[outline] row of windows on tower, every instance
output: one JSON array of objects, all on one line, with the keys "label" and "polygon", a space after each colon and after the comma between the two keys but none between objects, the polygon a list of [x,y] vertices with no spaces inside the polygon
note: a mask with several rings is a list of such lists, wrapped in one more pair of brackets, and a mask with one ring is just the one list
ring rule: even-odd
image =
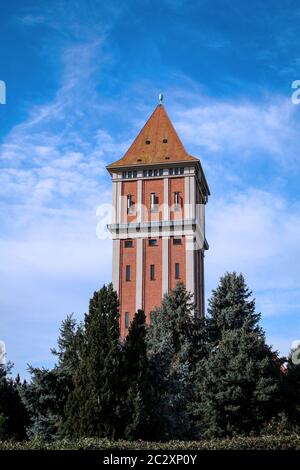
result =
[{"label": "row of windows on tower", "polygon": [[[148,239],[148,246],[158,246],[158,242],[157,239],[151,238],[153,239]],[[124,244],[125,248],[132,248],[133,246],[133,240],[125,240]],[[181,238],[173,238],[173,245],[181,245],[182,243],[182,242]]]},{"label": "row of windows on tower", "polygon": [[[126,264],[125,277],[126,282],[132,281],[131,280],[131,266]],[[156,279],[155,274],[155,266],[154,264],[150,264],[150,280],[154,281]],[[175,279],[180,279],[180,265],[179,263],[175,263]]]},{"label": "row of windows on tower", "polygon": [[[151,212],[155,212],[158,211],[159,198],[154,192],[150,194],[150,208]],[[133,197],[130,193],[127,196],[127,213],[131,215],[134,211],[134,204]],[[174,209],[175,211],[180,209],[180,193],[178,192],[174,192]]]},{"label": "row of windows on tower", "polygon": [[[143,170],[143,177],[152,177],[163,176],[163,169],[161,168],[159,169],[155,169]],[[122,178],[124,179],[137,178],[137,172],[138,171],[135,170],[131,171],[123,171],[122,174]],[[176,167],[174,168],[169,168],[169,175],[183,175],[184,173],[184,168],[182,167]]]}]

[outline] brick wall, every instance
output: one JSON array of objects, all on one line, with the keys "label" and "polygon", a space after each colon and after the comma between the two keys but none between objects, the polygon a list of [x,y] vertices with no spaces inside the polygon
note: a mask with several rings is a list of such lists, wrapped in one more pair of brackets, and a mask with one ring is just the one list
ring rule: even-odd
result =
[{"label": "brick wall", "polygon": [[[134,316],[136,308],[136,242],[137,241],[133,240],[133,247],[129,248],[125,248],[125,241],[121,239],[120,254],[120,328],[122,337],[126,336],[125,323],[125,312],[130,312],[130,320],[132,320]],[[130,265],[131,269],[131,280],[126,282],[126,265]]]}]

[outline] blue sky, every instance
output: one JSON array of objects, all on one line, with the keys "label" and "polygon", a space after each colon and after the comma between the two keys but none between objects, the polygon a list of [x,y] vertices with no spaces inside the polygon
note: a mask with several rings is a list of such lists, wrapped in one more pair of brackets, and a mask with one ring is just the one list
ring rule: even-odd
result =
[{"label": "blue sky", "polygon": [[300,78],[300,7],[298,1],[186,1],[182,0],[138,1],[57,0],[39,1],[12,0],[1,5],[0,28],[0,77],[7,85],[7,105],[0,105],[0,280],[0,340],[5,341],[9,360],[15,363],[15,371],[26,376],[26,364],[52,366],[50,347],[55,346],[59,325],[68,313],[74,312],[78,319],[82,319],[92,292],[111,279],[111,242],[96,238],[97,206],[111,201],[110,180],[104,165],[121,157],[156,105],[159,92],[164,92],[166,108],[187,150],[201,159],[212,193],[207,209],[207,236],[210,246],[206,259],[206,291],[208,296],[226,270],[243,271],[257,301],[268,341],[283,354],[287,353],[292,342],[300,337],[300,230],[299,183],[300,169],[299,138],[300,107],[291,103],[291,83]]}]

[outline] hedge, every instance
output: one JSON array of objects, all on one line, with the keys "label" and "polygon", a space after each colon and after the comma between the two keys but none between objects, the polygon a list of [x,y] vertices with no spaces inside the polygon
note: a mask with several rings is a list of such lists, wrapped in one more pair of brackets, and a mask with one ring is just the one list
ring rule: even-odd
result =
[{"label": "hedge", "polygon": [[300,435],[285,436],[238,437],[229,439],[218,439],[195,441],[180,441],[158,442],[134,441],[111,441],[107,439],[91,438],[83,438],[76,440],[69,440],[65,439],[60,441],[48,442],[38,439],[30,441],[19,442],[7,441],[0,441],[0,450],[300,450]]}]

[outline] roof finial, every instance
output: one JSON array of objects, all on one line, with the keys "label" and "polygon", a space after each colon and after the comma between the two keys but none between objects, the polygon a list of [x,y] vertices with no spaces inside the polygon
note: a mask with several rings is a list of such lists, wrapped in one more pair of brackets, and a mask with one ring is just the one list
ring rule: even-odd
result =
[{"label": "roof finial", "polygon": [[161,105],[163,101],[163,95],[161,92],[159,95],[159,104]]}]

